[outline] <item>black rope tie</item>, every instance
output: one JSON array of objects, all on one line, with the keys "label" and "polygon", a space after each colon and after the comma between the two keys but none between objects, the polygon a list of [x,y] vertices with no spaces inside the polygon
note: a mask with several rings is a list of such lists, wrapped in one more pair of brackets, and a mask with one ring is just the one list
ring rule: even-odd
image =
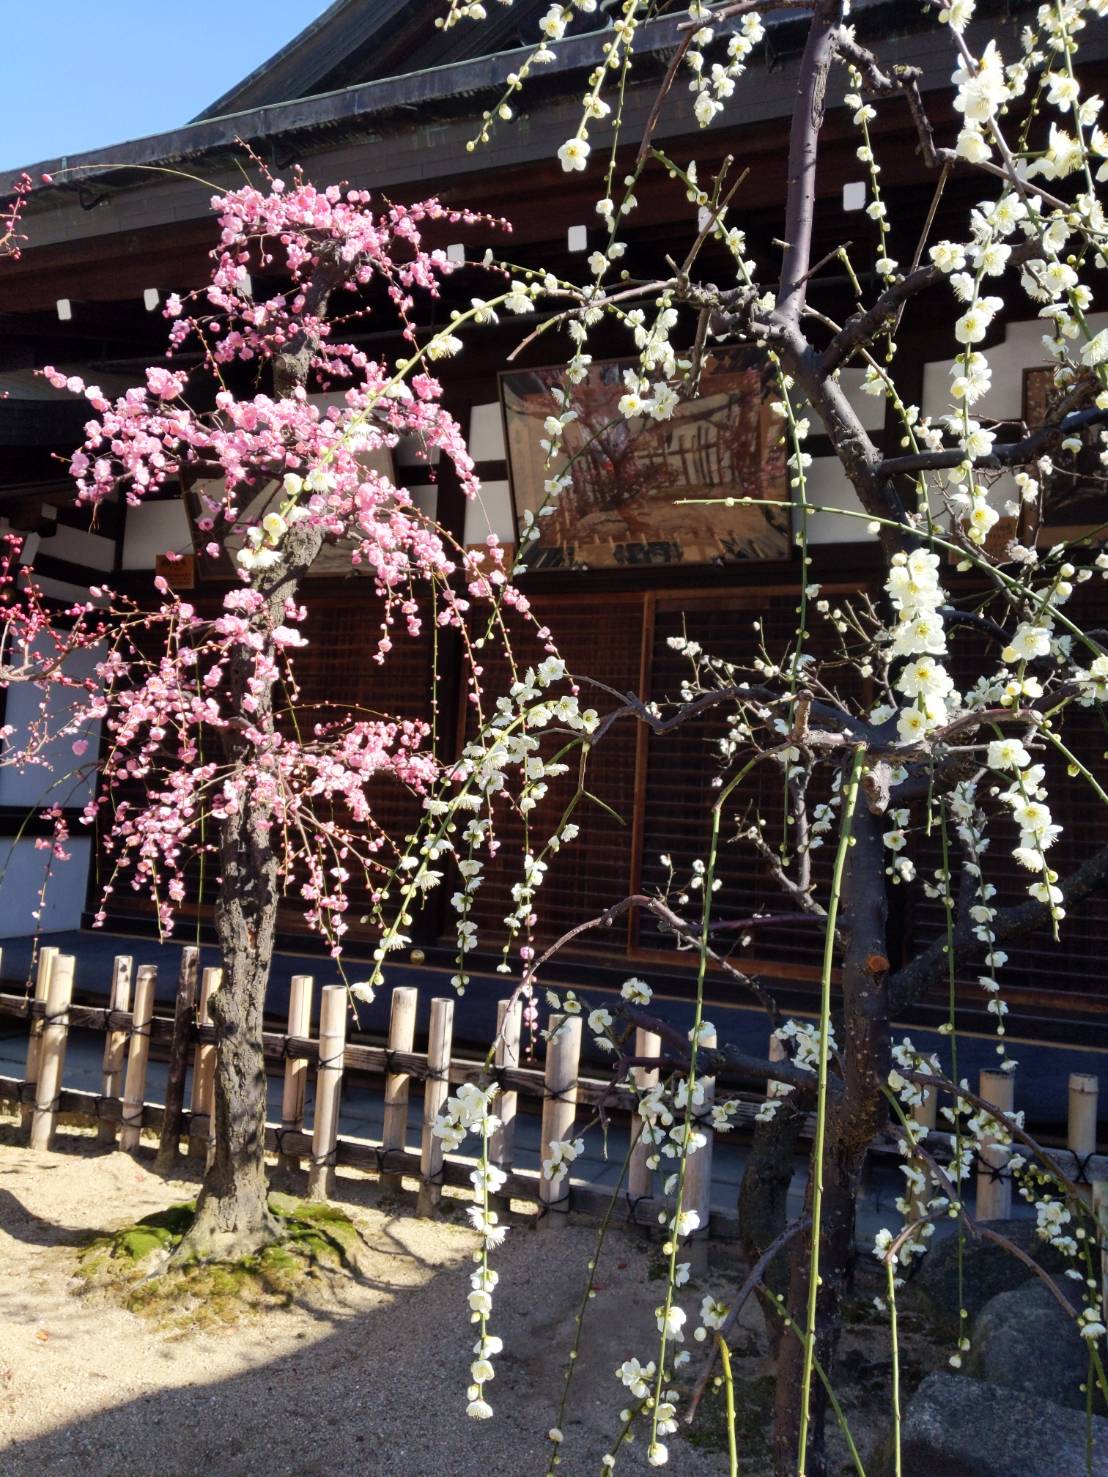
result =
[{"label": "black rope tie", "polygon": [[984,1173],[992,1183],[1004,1183],[1013,1182],[1015,1177],[1012,1171],[1002,1166],[993,1165],[979,1154],[975,1154],[975,1159],[978,1171]]},{"label": "black rope tie", "polygon": [[302,1129],[299,1125],[289,1124],[283,1124],[273,1129],[274,1137],[278,1152],[283,1153],[287,1152],[284,1147],[285,1140],[289,1135],[303,1133]]},{"label": "black rope tie", "polygon": [[546,1100],[570,1102],[576,1106],[576,1084],[571,1084],[559,1090],[544,1089],[543,1095]]},{"label": "black rope tie", "polygon": [[131,1037],[150,1037],[152,1033],[152,1017],[144,1025],[140,1025],[132,1021],[128,1029],[128,1035]]},{"label": "black rope tie", "polygon": [[109,1008],[106,1012],[105,1029],[109,1031],[127,1031],[131,1028],[132,1020],[132,1012]]},{"label": "black rope tie", "polygon": [[344,1049],[329,1058],[320,1058],[317,1063],[317,1072],[332,1071],[341,1073],[343,1071],[344,1053]]},{"label": "black rope tie", "polygon": [[1073,1176],[1074,1183],[1091,1186],[1092,1180],[1089,1173],[1092,1161],[1095,1156],[1095,1150],[1086,1155],[1081,1155],[1071,1150],[1076,1166],[1076,1171]]},{"label": "black rope tie", "polygon": [[637,1213],[639,1205],[643,1203],[652,1201],[654,1197],[648,1194],[633,1196],[629,1190],[625,1194],[628,1211],[628,1217],[632,1222],[637,1224]]},{"label": "black rope tie", "polygon": [[337,1145],[331,1149],[319,1154],[311,1153],[308,1157],[309,1164],[314,1168],[334,1168],[337,1163]]},{"label": "black rope tie", "polygon": [[445,1068],[432,1070],[428,1068],[424,1080],[430,1082],[442,1082],[449,1083],[449,1068]]}]

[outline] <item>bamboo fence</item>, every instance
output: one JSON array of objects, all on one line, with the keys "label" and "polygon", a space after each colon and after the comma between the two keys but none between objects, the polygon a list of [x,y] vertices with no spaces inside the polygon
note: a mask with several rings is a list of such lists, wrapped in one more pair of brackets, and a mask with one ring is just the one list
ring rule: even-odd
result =
[{"label": "bamboo fence", "polygon": [[[596,1114],[626,1121],[631,1137],[627,1183],[619,1189],[616,1219],[656,1227],[663,1203],[659,1175],[648,1164],[649,1147],[638,1138],[637,1095],[630,1087],[581,1073],[581,1019],[570,1015],[550,1038],[543,1066],[521,1066],[521,1004],[499,1004],[500,1043],[492,1069],[452,1051],[454,998],[432,999],[426,1051],[413,1050],[418,1032],[419,992],[407,986],[394,990],[387,1045],[346,1040],[347,1002],[343,986],[326,986],[321,992],[320,1035],[310,1036],[312,977],[301,974],[292,980],[286,1033],[264,1032],[263,1055],[283,1073],[281,1121],[266,1124],[266,1145],[287,1172],[307,1169],[309,1194],[320,1198],[342,1192],[336,1169],[348,1166],[375,1173],[389,1192],[414,1187],[420,1215],[435,1215],[444,1186],[468,1187],[474,1158],[444,1153],[442,1140],[430,1131],[452,1084],[498,1081],[500,1128],[490,1143],[490,1159],[508,1176],[497,1203],[525,1200],[556,1221],[571,1211],[597,1216],[609,1209],[614,1191],[570,1175],[556,1184],[515,1163],[518,1113],[522,1100],[541,1105],[541,1158],[552,1140],[572,1138]],[[17,1104],[32,1147],[52,1147],[61,1117],[97,1124],[99,1142],[135,1152],[144,1129],[159,1133],[158,1164],[164,1169],[177,1161],[184,1139],[190,1156],[202,1159],[211,1151],[216,1032],[210,1018],[210,997],[219,988],[220,970],[204,969],[197,999],[197,950],[183,949],[172,1015],[155,1011],[157,966],[134,967],[126,955],[115,959],[108,1007],[73,1002],[76,959],[45,947],[40,951],[34,985],[24,994],[0,993],[0,1016],[28,1022],[27,1063],[23,1078],[0,1075],[0,1099]],[[1108,1155],[1096,1153],[1097,1078],[1076,1072],[1069,1077],[1068,1147],[1049,1150],[1057,1169],[1076,1183],[1102,1217],[1108,1217]],[[686,1184],[706,1234],[733,1238],[737,1231],[737,1212],[712,1201],[712,1100],[730,1080],[719,1068],[697,1123],[707,1143],[691,1160]],[[338,1131],[343,1083],[347,1073],[381,1080],[385,1109],[380,1142]],[[1010,1147],[988,1142],[977,1165],[976,1215],[982,1221],[1004,1217],[1011,1207]],[[63,1086],[66,1045],[71,1027],[105,1033],[101,1088],[98,1093]],[[979,1096],[1008,1112],[1015,1102],[1013,1075],[982,1072]],[[168,1059],[165,1106],[146,1101],[146,1083],[152,1047]],[[411,1081],[423,1084],[420,1149],[406,1147]],[[763,1099],[741,1088],[726,1094],[739,1102],[735,1128],[750,1129]],[[931,1130],[927,1152],[942,1161],[953,1152],[952,1136]],[[658,1052],[659,1038],[639,1030],[634,1049],[638,1057]],[[873,1141],[871,1155],[901,1158],[892,1135]],[[315,1081],[313,1123],[305,1126],[308,1077]],[[656,1069],[634,1068],[640,1090],[656,1080]],[[928,1127],[935,1122],[932,1098],[916,1116]]]}]

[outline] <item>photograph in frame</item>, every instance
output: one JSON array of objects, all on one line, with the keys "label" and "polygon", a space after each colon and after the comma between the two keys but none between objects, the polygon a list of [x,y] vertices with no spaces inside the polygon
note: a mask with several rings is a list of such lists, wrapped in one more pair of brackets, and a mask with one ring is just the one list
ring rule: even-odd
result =
[{"label": "photograph in frame", "polygon": [[[786,448],[781,439],[782,420],[772,407],[779,393],[765,358],[749,350],[723,349],[706,355],[696,396],[679,402],[670,419],[625,418],[617,407],[627,388],[625,373],[638,373],[638,359],[618,359],[590,365],[582,382],[567,386],[562,367],[519,370],[500,374],[501,399],[517,530],[524,528],[527,513],[538,520],[540,538],[522,546],[525,563],[532,568],[605,568],[715,564],[787,559],[793,550],[789,509],[771,506],[681,505],[680,499],[743,497],[788,499]],[[553,470],[569,467],[571,482],[542,514],[547,477],[544,422],[559,409],[550,391],[565,387],[576,415],[565,429],[565,453]]]}]

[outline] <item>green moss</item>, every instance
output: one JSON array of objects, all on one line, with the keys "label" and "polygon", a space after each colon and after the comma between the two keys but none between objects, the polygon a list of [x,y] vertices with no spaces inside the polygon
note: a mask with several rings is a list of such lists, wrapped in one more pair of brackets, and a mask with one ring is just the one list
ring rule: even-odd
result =
[{"label": "green moss", "polygon": [[278,1240],[255,1254],[232,1262],[184,1262],[161,1271],[161,1266],[189,1229],[196,1210],[193,1203],[174,1206],[118,1230],[98,1237],[78,1254],[76,1272],[83,1293],[101,1292],[136,1313],[151,1317],[167,1328],[179,1330],[226,1325],[291,1302],[325,1276],[355,1269],[360,1236],[352,1220],[336,1206],[298,1201],[288,1195],[273,1194],[269,1204],[282,1229]]},{"label": "green moss", "polygon": [[[771,1375],[750,1379],[735,1379],[736,1437],[740,1470],[746,1470],[745,1464],[760,1464],[770,1457],[775,1381]],[[692,1445],[710,1451],[727,1451],[728,1439],[725,1397],[721,1388],[708,1387],[687,1438]]]}]

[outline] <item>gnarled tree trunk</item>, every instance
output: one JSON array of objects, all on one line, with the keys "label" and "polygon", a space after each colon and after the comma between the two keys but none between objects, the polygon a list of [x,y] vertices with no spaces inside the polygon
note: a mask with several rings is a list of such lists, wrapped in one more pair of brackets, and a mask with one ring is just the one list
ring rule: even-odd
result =
[{"label": "gnarled tree trunk", "polygon": [[[210,997],[210,1011],[218,1034],[214,1086],[214,1154],[204,1179],[194,1222],[178,1249],[181,1256],[231,1260],[249,1254],[276,1237],[278,1225],[268,1208],[264,1155],[267,1082],[263,1046],[264,1003],[274,948],[281,887],[281,860],[275,839],[271,804],[258,799],[250,782],[244,784],[237,808],[218,822],[221,877],[214,917],[224,966],[221,985]],[[313,524],[300,523],[287,529],[276,564],[254,582],[264,601],[251,620],[260,641],[259,650],[240,645],[228,665],[228,704],[234,714],[250,713],[251,737],[232,728],[226,740],[230,766],[255,764],[278,734],[274,713],[275,678],[257,674],[276,670],[278,654],[271,633],[282,623],[286,606],[320,552],[324,536]],[[319,334],[306,331],[295,336],[274,360],[274,388],[283,397],[306,384]],[[324,258],[306,295],[305,315],[322,315],[341,274],[335,262]]]},{"label": "gnarled tree trunk", "polygon": [[[887,901],[881,817],[862,805],[855,816],[843,887],[843,927],[846,943],[842,967],[843,1025],[841,1052],[843,1067],[842,1092],[828,1102],[820,1238],[820,1282],[816,1330],[816,1356],[830,1378],[841,1328],[842,1306],[854,1253],[855,1208],[869,1146],[884,1124],[886,1113],[883,1091],[890,1071],[886,941]],[[791,1334],[780,1341],[773,1440],[776,1477],[793,1477],[797,1474],[803,1353],[802,1341]],[[805,1329],[811,1248],[810,1233],[793,1242],[787,1310],[796,1330]],[[806,1477],[824,1477],[826,1466],[824,1437],[828,1400],[818,1376],[812,1383]],[[812,1184],[809,1180],[807,1210],[811,1209]]]}]

